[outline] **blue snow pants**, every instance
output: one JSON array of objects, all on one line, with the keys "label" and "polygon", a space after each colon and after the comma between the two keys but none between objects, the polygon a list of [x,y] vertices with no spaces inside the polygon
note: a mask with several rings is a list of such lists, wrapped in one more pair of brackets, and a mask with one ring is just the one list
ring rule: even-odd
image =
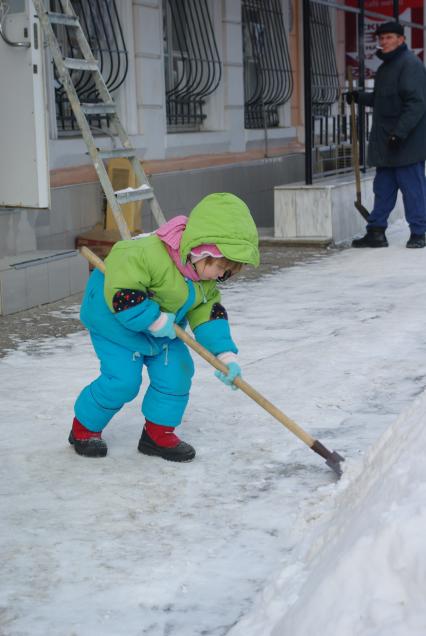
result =
[{"label": "blue snow pants", "polygon": [[[83,323],[89,331],[94,349],[100,361],[100,376],[80,393],[74,407],[76,417],[85,427],[92,431],[101,431],[124,404],[133,400],[138,394],[141,386],[143,366],[146,367],[150,382],[142,404],[142,411],[146,418],[155,424],[175,427],[180,424],[188,402],[194,366],[189,350],[183,342],[177,339],[155,338],[143,332],[134,332],[126,328],[118,322],[106,304],[104,297],[104,276],[96,269],[90,276],[84,296],[80,315]],[[177,321],[183,320],[188,306],[193,302],[193,292],[190,287],[187,303],[177,312]]]},{"label": "blue snow pants", "polygon": [[373,186],[374,194],[374,207],[368,218],[367,228],[379,227],[386,228],[388,219],[396,203],[398,190],[401,190],[403,200],[406,219],[412,233],[417,234],[424,234],[426,230],[426,190],[425,161],[415,163],[401,167],[383,167],[377,168]]},{"label": "blue snow pants", "polygon": [[175,427],[180,424],[189,399],[189,394],[194,368],[193,360],[185,344],[181,340],[160,339],[165,342],[159,354],[151,356],[132,351],[97,334],[91,333],[92,344],[100,361],[100,376],[80,393],[75,404],[75,416],[88,430],[101,431],[124,404],[133,400],[138,394],[141,386],[143,366],[146,366],[150,382],[142,403],[142,412],[148,420],[156,424]]}]

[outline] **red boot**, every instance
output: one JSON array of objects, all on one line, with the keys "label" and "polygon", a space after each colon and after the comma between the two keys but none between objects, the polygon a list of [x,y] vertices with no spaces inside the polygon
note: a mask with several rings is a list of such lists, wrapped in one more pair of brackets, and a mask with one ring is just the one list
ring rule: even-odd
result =
[{"label": "red boot", "polygon": [[105,442],[101,437],[101,432],[97,432],[91,431],[81,424],[77,418],[74,418],[71,432],[68,440],[78,454],[89,457],[104,457],[107,453],[107,446]]},{"label": "red boot", "polygon": [[144,454],[158,456],[170,461],[181,462],[191,461],[195,455],[195,449],[190,445],[181,440],[174,432],[175,428],[166,426],[158,425],[146,420],[144,428],[138,446],[138,450]]}]

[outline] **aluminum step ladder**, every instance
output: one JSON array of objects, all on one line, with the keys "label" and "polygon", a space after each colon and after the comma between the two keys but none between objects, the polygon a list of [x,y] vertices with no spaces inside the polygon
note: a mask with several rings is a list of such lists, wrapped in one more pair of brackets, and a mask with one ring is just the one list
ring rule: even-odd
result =
[{"label": "aluminum step ladder", "polygon": [[[98,63],[92,52],[70,0],[62,0],[63,13],[47,11],[43,0],[32,0],[46,42],[50,49],[62,85],[66,92],[76,120],[99,178],[106,197],[117,224],[122,239],[130,239],[131,235],[123,214],[121,205],[132,201],[147,200],[150,204],[152,215],[159,226],[165,222],[165,218],[135,151],[119,118],[115,104],[101,75]],[[136,177],[137,187],[114,191],[113,187],[103,160],[116,157],[127,158],[133,169]],[[87,115],[108,115],[123,148],[107,149],[98,148],[88,122]],[[101,101],[97,103],[81,103],[71,77],[70,70],[91,71]],[[81,52],[82,58],[64,58],[52,25],[59,24],[72,30]]]}]

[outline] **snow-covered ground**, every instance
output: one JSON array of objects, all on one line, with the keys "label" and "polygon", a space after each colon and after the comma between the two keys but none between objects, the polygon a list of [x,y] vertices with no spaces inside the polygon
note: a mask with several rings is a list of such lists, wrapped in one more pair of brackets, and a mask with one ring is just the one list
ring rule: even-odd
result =
[{"label": "snow-covered ground", "polygon": [[139,398],[125,408],[104,431],[110,449],[106,459],[79,458],[66,442],[76,393],[97,373],[97,363],[86,332],[23,346],[0,361],[1,424],[0,460],[0,635],[5,636],[208,636],[300,636],[325,633],[335,636],[424,636],[426,629],[425,585],[426,476],[423,390],[426,386],[425,287],[426,250],[405,250],[406,227],[401,221],[389,232],[390,248],[377,250],[346,250],[319,261],[284,270],[251,282],[233,282],[224,287],[224,299],[241,353],[244,378],[309,433],[347,458],[341,482],[317,455],[241,392],[232,392],[217,381],[208,365],[199,359],[191,400],[180,434],[198,449],[194,463],[179,465],[140,455],[136,448],[142,425]]}]

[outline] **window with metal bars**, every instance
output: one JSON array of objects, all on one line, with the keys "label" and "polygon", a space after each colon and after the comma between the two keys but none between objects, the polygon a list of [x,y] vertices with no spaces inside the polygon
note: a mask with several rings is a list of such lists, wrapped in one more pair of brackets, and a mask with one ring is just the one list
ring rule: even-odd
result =
[{"label": "window with metal bars", "polygon": [[280,0],[242,0],[242,15],[244,70],[245,118],[245,127],[254,129],[268,127],[276,127],[280,125],[278,108],[290,99],[293,89],[293,77]]},{"label": "window with metal bars", "polygon": [[312,2],[310,11],[311,19],[310,23],[312,48],[311,53],[312,75],[312,97],[313,113],[316,115],[329,116],[331,105],[337,102],[339,97],[339,81],[337,69],[336,56],[332,31],[329,8],[323,5]]},{"label": "window with metal bars", "polygon": [[205,110],[206,98],[214,92],[220,83],[222,75],[222,65],[217,46],[207,0],[163,0],[164,36],[164,49],[166,93],[167,122],[169,131],[189,131],[200,130],[206,118]]},{"label": "window with metal bars", "polygon": [[[87,38],[92,51],[99,64],[100,70],[109,91],[113,93],[124,83],[128,70],[128,55],[115,0],[73,0],[73,7],[79,18],[81,26]],[[79,130],[65,91],[55,73],[55,95],[57,122],[59,134],[74,134]],[[72,79],[81,102],[88,103],[96,103],[100,101],[91,72],[76,70],[71,70]],[[73,30],[60,25],[54,25],[55,32],[65,57],[81,57],[81,52],[76,40],[73,36]],[[109,115],[104,115],[88,116],[87,118],[92,129],[104,129],[109,127]],[[63,12],[64,8],[61,0],[51,0],[51,11]]]}]

